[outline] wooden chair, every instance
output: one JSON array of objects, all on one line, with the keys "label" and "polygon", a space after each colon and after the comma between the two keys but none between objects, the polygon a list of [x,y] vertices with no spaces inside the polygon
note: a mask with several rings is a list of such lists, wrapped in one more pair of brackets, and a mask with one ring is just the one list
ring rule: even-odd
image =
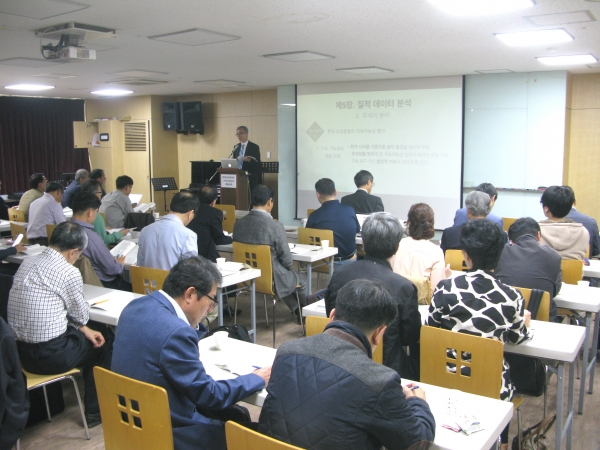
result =
[{"label": "wooden chair", "polygon": [[129,378],[97,366],[94,369],[95,383],[101,412],[104,438],[104,445],[107,450],[144,450],[149,449],[172,450],[174,446],[168,396],[164,388]]},{"label": "wooden chair", "polygon": [[46,224],[46,228],[48,241],[50,241],[52,234],[57,225],[51,224]]},{"label": "wooden chair", "polygon": [[311,213],[315,211],[317,209],[307,209],[307,219],[311,214]]},{"label": "wooden chair", "polygon": [[508,232],[509,227],[517,220],[519,219],[515,218],[512,218],[502,217],[503,223],[503,230],[506,232]]},{"label": "wooden chair", "polygon": [[130,274],[133,292],[139,294],[148,295],[154,291],[162,289],[164,281],[168,275],[170,271],[160,269],[137,266],[130,266]]},{"label": "wooden chair", "polygon": [[14,222],[26,222],[24,212],[21,210],[10,208],[8,210],[8,215],[9,221]]},{"label": "wooden chair", "polygon": [[223,230],[229,233],[233,233],[234,224],[236,223],[235,207],[234,205],[216,204],[215,207],[216,208],[223,211],[225,213],[223,217]]},{"label": "wooden chair", "polygon": [[420,277],[406,276],[406,278],[414,284],[417,289],[418,297],[418,303],[424,305],[430,305],[432,296],[431,291],[430,280],[426,277]]},{"label": "wooden chair", "polygon": [[[324,317],[312,316],[306,316],[306,336],[311,336],[322,333],[324,329],[329,322],[329,318]],[[383,364],[383,342],[382,342],[377,346],[372,355],[373,361],[378,363]]]},{"label": "wooden chair", "polygon": [[[334,236],[332,230],[326,230],[301,227],[303,228],[298,228],[298,244],[307,245],[311,245],[321,247],[321,240],[329,240],[329,246],[334,248]],[[329,274],[329,261],[331,261],[333,257],[316,261],[312,265],[312,270],[313,272]],[[319,290],[319,275],[317,275],[317,290]]]},{"label": "wooden chair", "polygon": [[582,280],[583,276],[583,260],[575,260],[561,259],[562,278],[563,282],[569,284],[577,284],[577,282]]},{"label": "wooden chair", "polygon": [[[262,293],[264,298],[265,306],[265,312],[268,328],[267,302],[266,297],[268,295],[273,296],[273,348],[275,348],[276,336],[275,314],[277,297],[274,289],[272,261],[270,247],[267,245],[260,245],[246,244],[233,241],[233,260],[236,262],[244,263],[254,268],[261,270],[261,276],[255,280],[255,287],[256,293]],[[304,325],[301,313],[301,306],[297,290],[300,286],[297,286],[295,292],[299,310],[300,323],[304,331]],[[237,295],[235,308],[237,310]]]},{"label": "wooden chair", "polygon": [[[496,399],[499,398],[502,381],[503,356],[504,346],[501,341],[428,326],[422,326],[420,344],[421,349],[420,372],[420,381],[426,383],[451,389],[456,389],[469,393]],[[522,398],[513,397],[513,407],[517,409],[518,421],[518,435],[520,435],[521,421],[519,407],[522,402]],[[456,359],[448,357],[448,349],[455,349]],[[463,375],[461,368],[470,368],[470,375]],[[463,360],[463,352],[469,352],[470,359]],[[446,365],[454,366],[456,371],[449,371]]]},{"label": "wooden chair", "polygon": [[464,260],[464,256],[461,250],[452,249],[448,249],[445,253],[445,261],[446,265],[450,264],[451,270],[461,271],[465,271],[468,269]]},{"label": "wooden chair", "polygon": [[26,236],[27,236],[26,231],[27,231],[25,226],[12,222],[10,224],[11,235],[13,240],[17,238],[19,234],[23,234],[23,238],[21,242],[23,244],[27,244],[29,243]]},{"label": "wooden chair", "polygon": [[[550,305],[550,295],[548,292],[544,292],[538,311],[536,318],[538,320],[547,322],[549,321]],[[518,289],[521,293],[525,301],[525,309],[528,309],[529,301],[532,293],[532,289],[517,287],[515,285],[515,289]]]},{"label": "wooden chair", "polygon": [[232,421],[228,421],[225,425],[226,442],[228,450],[254,450],[258,449],[263,450],[302,450],[301,448],[272,438],[252,430]]}]

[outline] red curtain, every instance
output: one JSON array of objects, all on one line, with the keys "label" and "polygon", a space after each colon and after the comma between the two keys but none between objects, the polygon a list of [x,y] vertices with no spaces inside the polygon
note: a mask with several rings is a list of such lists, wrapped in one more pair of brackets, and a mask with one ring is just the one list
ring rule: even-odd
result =
[{"label": "red curtain", "polygon": [[88,149],[73,149],[73,121],[84,121],[84,100],[53,99],[17,97],[0,97],[0,178],[2,182],[2,194],[29,190],[29,178],[31,174],[39,172],[45,174],[49,181],[57,180],[61,173],[74,172],[81,167],[90,170]]}]

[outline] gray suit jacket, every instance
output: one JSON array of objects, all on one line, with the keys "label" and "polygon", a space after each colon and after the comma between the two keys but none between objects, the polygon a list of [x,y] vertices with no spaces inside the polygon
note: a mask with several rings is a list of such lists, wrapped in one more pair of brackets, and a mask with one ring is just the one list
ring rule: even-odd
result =
[{"label": "gray suit jacket", "polygon": [[297,273],[293,271],[292,261],[292,257],[287,240],[284,226],[264,212],[253,210],[246,216],[236,221],[234,226],[233,237],[234,241],[249,244],[265,244],[270,246],[273,269],[273,274],[275,286],[275,291],[278,297],[282,298],[292,293],[295,289],[298,283]]}]

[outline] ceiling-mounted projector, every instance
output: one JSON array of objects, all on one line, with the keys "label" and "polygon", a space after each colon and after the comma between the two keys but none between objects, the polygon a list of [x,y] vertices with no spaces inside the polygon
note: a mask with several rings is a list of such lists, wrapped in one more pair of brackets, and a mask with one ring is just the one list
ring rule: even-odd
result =
[{"label": "ceiling-mounted projector", "polygon": [[47,60],[54,60],[58,62],[77,62],[96,59],[96,51],[88,49],[81,47],[70,46],[64,47],[56,51],[48,50]]},{"label": "ceiling-mounted projector", "polygon": [[117,32],[113,29],[73,22],[69,22],[35,30],[35,34],[40,37],[59,41],[56,45],[48,44],[41,46],[41,52],[45,59],[63,63],[74,62],[78,62],[96,59],[96,51],[88,49],[80,45],[81,42],[102,38],[115,37]]}]

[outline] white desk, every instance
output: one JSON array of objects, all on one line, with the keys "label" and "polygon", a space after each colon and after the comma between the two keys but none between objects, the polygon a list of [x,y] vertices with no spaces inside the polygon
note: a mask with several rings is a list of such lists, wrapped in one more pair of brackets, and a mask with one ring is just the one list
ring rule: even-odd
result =
[{"label": "white desk", "polygon": [[[306,264],[307,278],[307,295],[312,294],[312,263],[317,261],[337,255],[338,251],[337,247],[329,247],[325,249],[321,247],[307,245],[295,244],[294,249],[291,249],[293,261],[301,262]],[[233,244],[227,244],[225,245],[217,245],[216,247],[217,251],[227,253],[233,253]],[[333,272],[333,258],[329,263],[329,275],[331,279]]]},{"label": "white desk", "polygon": [[97,305],[97,307],[90,307],[89,311],[90,319],[92,320],[110,325],[117,326],[119,318],[124,308],[134,299],[143,295],[117,290],[84,284],[84,297],[85,301],[91,304],[105,300],[110,300]]},{"label": "white desk", "polygon": [[[300,227],[295,226],[291,226],[285,225],[286,237],[287,235],[288,241],[289,241],[293,243],[297,243],[298,237],[298,228]],[[363,240],[361,236],[357,235],[355,241],[356,245],[361,245],[363,244]]]},{"label": "white desk", "polygon": [[[5,220],[0,220],[0,232],[10,232],[10,223],[12,222]],[[26,229],[28,225],[28,223],[26,222],[20,222],[14,221],[13,223],[24,226]]]},{"label": "white desk", "polygon": [[583,268],[583,276],[586,277],[600,278],[600,260],[597,260],[591,259],[589,260],[590,264],[589,266],[584,265]]},{"label": "white desk", "polygon": [[311,316],[322,317],[327,317],[326,312],[325,300],[323,299],[308,305],[302,308],[302,313],[303,317]]},{"label": "white desk", "polygon": [[[583,413],[585,388],[586,377],[589,371],[589,382],[588,393],[593,394],[594,370],[597,357],[599,325],[600,323],[600,289],[593,287],[580,287],[576,285],[567,284],[563,283],[559,294],[554,299],[558,307],[571,309],[586,312],[586,323],[585,342],[583,355],[582,368],[580,379],[580,392],[578,410],[579,415]],[[592,314],[595,314],[594,327],[593,334],[591,331]],[[587,362],[591,355],[591,361]]]}]

